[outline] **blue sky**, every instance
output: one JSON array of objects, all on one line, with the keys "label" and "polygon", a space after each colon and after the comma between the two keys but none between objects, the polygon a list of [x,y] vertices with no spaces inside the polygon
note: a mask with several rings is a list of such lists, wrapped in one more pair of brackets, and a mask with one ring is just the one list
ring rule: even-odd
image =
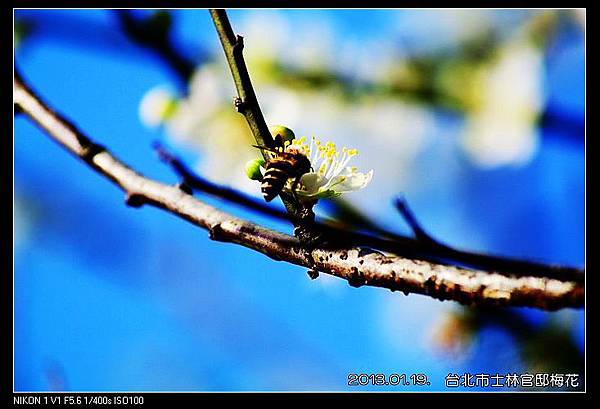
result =
[{"label": "blue sky", "polygon": [[[302,268],[271,260],[238,246],[210,241],[206,232],[155,208],[126,208],[122,192],[76,160],[25,119],[15,119],[14,171],[15,175],[15,390],[48,390],[59,381],[70,390],[347,390],[347,373],[428,373],[433,391],[443,389],[443,377],[449,372],[511,372],[524,370],[513,338],[501,329],[489,328],[481,332],[475,352],[468,359],[454,360],[433,352],[428,340],[438,317],[459,307],[417,295],[406,296],[374,288],[352,288],[339,279],[323,277],[311,282]],[[533,161],[524,167],[486,170],[463,164],[459,190],[444,187],[443,169],[426,156],[419,163],[436,181],[428,191],[406,192],[423,225],[441,239],[464,248],[580,266],[584,264],[584,137],[547,129],[543,135],[541,149]],[[76,121],[78,126],[142,174],[173,184],[176,177],[156,159],[150,144],[162,136],[144,127],[138,119],[138,105],[145,92],[157,84],[174,82],[165,69],[134,47],[115,52],[93,46],[96,34],[81,30],[81,38],[71,35],[39,38],[15,52],[18,67],[33,87],[58,110]],[[547,54],[545,86],[550,106],[583,121],[584,97],[584,50],[581,35],[568,30]],[[290,20],[318,17],[330,22],[337,36],[359,40],[396,32],[398,22],[406,20],[407,39],[426,35],[419,12],[393,13],[384,11],[303,11],[283,11]],[[207,11],[177,11],[176,42],[192,58],[200,50],[218,51],[219,46]],[[53,15],[76,16],[109,27],[114,23],[106,11],[25,11],[17,11],[17,17],[34,16],[59,33],[61,24],[53,24]],[[404,228],[388,202],[382,200],[374,216],[393,228]],[[583,311],[568,310],[554,315],[558,320],[583,322]],[[549,320],[552,314],[526,310],[522,313],[534,320]],[[250,11],[235,10],[230,13],[233,26]],[[583,349],[582,325],[576,325],[572,335]],[[265,221],[246,211],[218,204],[242,216]],[[197,155],[181,150],[184,159],[193,160]]]}]

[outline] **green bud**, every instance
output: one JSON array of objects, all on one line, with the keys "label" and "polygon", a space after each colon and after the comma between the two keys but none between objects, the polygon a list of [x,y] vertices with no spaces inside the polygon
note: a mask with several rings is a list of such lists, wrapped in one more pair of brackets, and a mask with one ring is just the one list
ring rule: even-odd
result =
[{"label": "green bud", "polygon": [[245,166],[245,171],[247,176],[252,180],[262,180],[263,176],[260,168],[265,166],[265,159],[255,159],[247,162]]},{"label": "green bud", "polygon": [[278,134],[281,139],[280,143],[282,144],[288,141],[291,141],[296,138],[294,132],[290,129],[284,126],[280,125],[275,125],[270,127],[270,131],[272,135],[276,140],[277,143],[278,136]]}]

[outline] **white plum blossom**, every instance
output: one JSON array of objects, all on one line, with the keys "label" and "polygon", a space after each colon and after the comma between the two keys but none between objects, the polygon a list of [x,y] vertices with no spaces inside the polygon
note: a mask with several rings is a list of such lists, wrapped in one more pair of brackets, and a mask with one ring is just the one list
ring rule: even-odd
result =
[{"label": "white plum blossom", "polygon": [[499,52],[496,60],[483,74],[481,86],[483,90],[479,105],[468,116],[462,140],[463,148],[472,160],[482,167],[491,168],[508,165],[524,164],[533,158],[539,146],[540,135],[535,121],[546,102],[543,90],[543,56],[541,51],[532,44],[518,39],[503,47]]},{"label": "white plum blossom", "polygon": [[[311,172],[307,173],[302,176],[296,193],[301,200],[312,200],[322,198],[334,197],[362,189],[368,185],[373,175],[373,169],[366,173],[359,172],[355,166],[348,166],[349,160],[358,154],[357,150],[343,147],[341,152],[337,150],[335,144],[331,142],[324,144],[312,136],[310,145],[306,143],[306,136],[286,144],[289,148],[294,148],[305,154],[309,158],[312,168]],[[284,189],[290,191],[292,182],[290,180]]]},{"label": "white plum blossom", "polygon": [[177,109],[178,103],[177,99],[174,93],[169,87],[163,86],[158,86],[149,90],[143,97],[139,107],[139,115],[142,122],[149,128],[155,128],[161,125],[166,121],[171,118]]}]

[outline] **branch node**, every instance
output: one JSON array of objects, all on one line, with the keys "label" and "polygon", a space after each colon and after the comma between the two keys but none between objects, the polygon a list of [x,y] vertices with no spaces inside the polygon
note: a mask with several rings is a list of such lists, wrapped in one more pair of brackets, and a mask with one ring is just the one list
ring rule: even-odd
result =
[{"label": "branch node", "polygon": [[224,231],[221,225],[221,223],[216,223],[216,224],[209,226],[208,230],[209,232],[209,237],[211,240],[218,241],[222,241],[220,242],[226,241]]},{"label": "branch node", "polygon": [[185,193],[189,195],[193,195],[193,190],[189,184],[184,181],[177,183],[176,186],[178,188]]},{"label": "branch node", "polygon": [[145,196],[137,193],[127,193],[125,201],[126,205],[130,207],[137,208],[141,207],[148,202]]},{"label": "branch node", "polygon": [[232,50],[234,54],[240,54],[240,56],[242,52],[244,47],[244,43],[243,36],[240,35],[236,35],[236,40],[234,44],[233,43],[233,48]]},{"label": "branch node", "polygon": [[317,270],[309,269],[308,268],[307,273],[311,280],[314,280],[318,278],[319,276],[319,272]]},{"label": "branch node", "polygon": [[244,114],[248,106],[240,97],[234,97],[234,106],[237,112],[240,113]]},{"label": "branch node", "polygon": [[99,144],[90,142],[89,144],[85,146],[81,155],[80,156],[84,161],[89,162],[91,163],[96,155],[107,150],[106,149],[105,147]]}]

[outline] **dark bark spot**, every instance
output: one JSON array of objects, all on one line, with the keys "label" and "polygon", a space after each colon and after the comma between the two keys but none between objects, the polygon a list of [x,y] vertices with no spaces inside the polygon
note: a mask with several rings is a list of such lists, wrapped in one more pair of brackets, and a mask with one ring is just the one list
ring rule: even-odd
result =
[{"label": "dark bark spot", "polygon": [[353,287],[358,288],[364,285],[364,281],[355,279],[353,278],[349,278],[348,281],[349,285]]},{"label": "dark bark spot", "polygon": [[135,194],[127,194],[125,202],[126,202],[126,205],[131,207],[138,208],[142,206],[146,203],[146,199],[143,195],[137,194],[133,193]]},{"label": "dark bark spot", "polygon": [[424,286],[426,293],[426,294],[430,294],[435,290],[436,280],[436,276],[434,275],[432,275],[425,281]]},{"label": "dark bark spot", "polygon": [[355,287],[360,287],[366,284],[366,281],[362,273],[355,267],[351,267],[352,275],[348,278],[348,282],[350,286]]},{"label": "dark bark spot", "polygon": [[222,241],[223,239],[223,230],[220,224],[216,224],[216,225],[210,227],[209,232],[209,238],[212,240],[218,241]]}]

